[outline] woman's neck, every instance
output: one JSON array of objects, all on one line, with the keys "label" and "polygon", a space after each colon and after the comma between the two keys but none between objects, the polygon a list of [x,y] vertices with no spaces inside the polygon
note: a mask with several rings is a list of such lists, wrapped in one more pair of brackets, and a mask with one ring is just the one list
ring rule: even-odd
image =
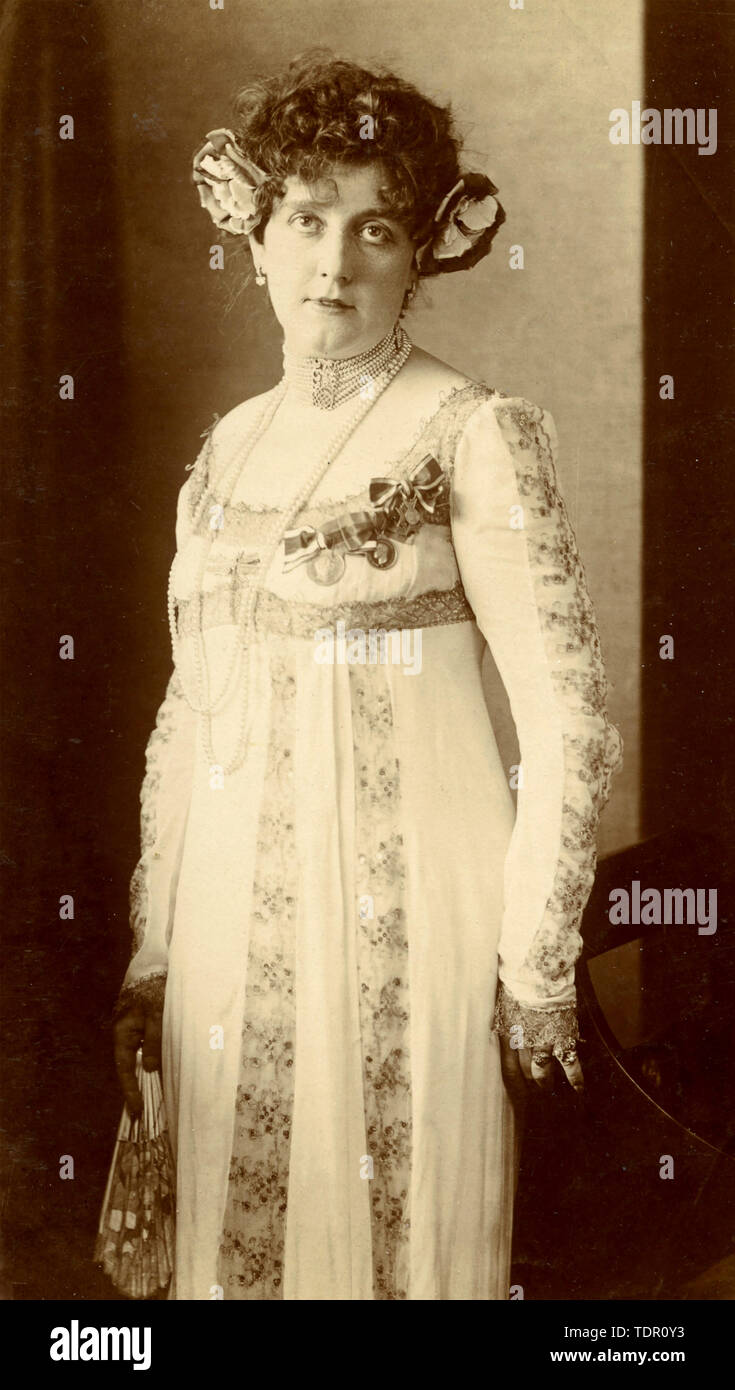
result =
[{"label": "woman's neck", "polygon": [[284,378],[287,382],[289,393],[295,400],[325,410],[333,410],[348,400],[360,397],[370,399],[371,385],[383,370],[393,362],[407,340],[407,335],[398,321],[390,331],[369,349],[347,358],[336,358],[314,354],[305,354],[283,346]]}]

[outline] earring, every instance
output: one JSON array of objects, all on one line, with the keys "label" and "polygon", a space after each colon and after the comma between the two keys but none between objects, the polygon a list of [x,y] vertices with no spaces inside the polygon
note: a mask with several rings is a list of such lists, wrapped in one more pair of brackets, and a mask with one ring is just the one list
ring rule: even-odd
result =
[{"label": "earring", "polygon": [[255,280],[258,285],[266,285],[266,276],[262,269],[257,267],[256,272]]},{"label": "earring", "polygon": [[418,280],[415,280],[405,292],[403,301],[399,317],[402,317],[407,311],[411,304],[416,292],[418,284]]}]

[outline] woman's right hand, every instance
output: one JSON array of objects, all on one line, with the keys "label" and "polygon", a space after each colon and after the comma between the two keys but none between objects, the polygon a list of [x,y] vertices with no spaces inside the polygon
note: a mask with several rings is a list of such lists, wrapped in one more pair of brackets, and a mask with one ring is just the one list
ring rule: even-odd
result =
[{"label": "woman's right hand", "polygon": [[131,1114],[136,1117],[141,1114],[143,1106],[142,1095],[136,1079],[136,1055],[141,1044],[143,1051],[143,1066],[146,1071],[161,1070],[162,1005],[148,1000],[140,1000],[135,1002],[115,1020],[113,1029],[115,1066],[125,1101]]}]

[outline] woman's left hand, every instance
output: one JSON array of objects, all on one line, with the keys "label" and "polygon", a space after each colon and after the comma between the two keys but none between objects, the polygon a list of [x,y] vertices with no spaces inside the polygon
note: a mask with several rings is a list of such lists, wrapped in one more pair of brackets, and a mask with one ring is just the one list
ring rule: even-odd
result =
[{"label": "woman's left hand", "polygon": [[526,1095],[525,1082],[533,1082],[543,1090],[553,1090],[555,1077],[555,1060],[559,1063],[569,1083],[578,1094],[582,1093],[584,1086],[582,1067],[575,1047],[564,1049],[556,1057],[549,1046],[532,1048],[514,1049],[507,1038],[501,1036],[499,1040],[502,1072],[506,1087],[512,1099],[522,1101]]}]

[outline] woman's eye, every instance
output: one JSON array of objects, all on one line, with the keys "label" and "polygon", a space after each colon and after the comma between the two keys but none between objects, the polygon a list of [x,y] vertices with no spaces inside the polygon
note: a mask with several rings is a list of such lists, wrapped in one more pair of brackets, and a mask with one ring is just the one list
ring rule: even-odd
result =
[{"label": "woman's eye", "polygon": [[296,214],[292,221],[300,223],[314,224],[317,220],[312,214]]},{"label": "woman's eye", "polygon": [[[380,224],[367,224],[363,229],[364,231],[378,234],[378,240],[383,241],[387,241],[391,240],[389,230]],[[376,239],[371,236],[368,240],[372,240]]]}]

